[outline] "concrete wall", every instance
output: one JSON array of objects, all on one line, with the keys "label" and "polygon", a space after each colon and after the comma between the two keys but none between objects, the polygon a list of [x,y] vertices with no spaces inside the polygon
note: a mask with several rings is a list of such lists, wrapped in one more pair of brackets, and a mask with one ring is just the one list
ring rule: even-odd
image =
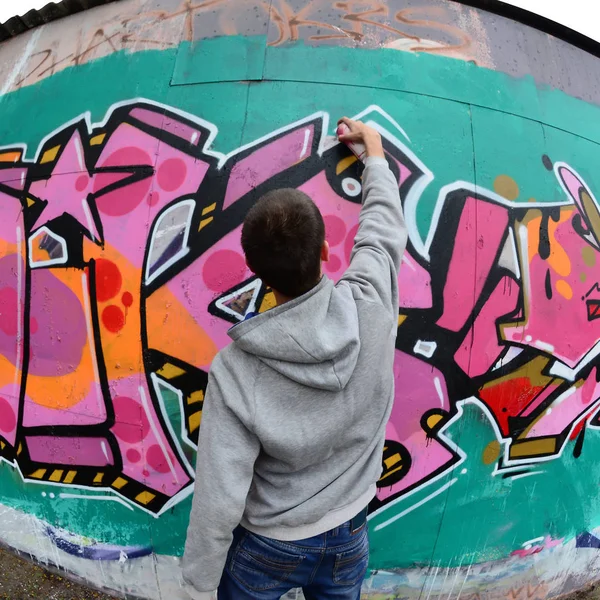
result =
[{"label": "concrete wall", "polygon": [[397,398],[388,430],[382,478],[370,518],[372,557],[365,598],[549,599],[593,580],[600,546],[599,452],[600,254],[600,174],[600,63],[590,55],[535,30],[446,0],[274,0],[270,3],[247,0],[123,0],[42,27],[0,45],[0,454],[0,541],[105,589],[145,598],[183,598],[178,567],[190,508],[195,450],[208,369],[229,328],[249,310],[272,306],[272,294],[245,269],[238,234],[244,214],[261,193],[285,183],[310,193],[324,212],[332,253],[327,275],[337,279],[346,265],[357,221],[361,186],[357,162],[331,138],[338,115],[357,115],[378,125],[400,186],[411,238],[400,276],[401,300],[396,362]]}]

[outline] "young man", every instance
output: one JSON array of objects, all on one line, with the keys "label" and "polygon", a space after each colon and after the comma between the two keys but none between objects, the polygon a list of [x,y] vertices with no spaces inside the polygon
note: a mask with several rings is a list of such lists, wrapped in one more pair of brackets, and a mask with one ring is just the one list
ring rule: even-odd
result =
[{"label": "young man", "polygon": [[308,196],[295,189],[276,190],[261,198],[247,214],[242,233],[242,244],[249,268],[274,290],[278,306],[231,328],[232,343],[217,355],[211,369],[199,440],[196,487],[182,570],[191,598],[210,599],[218,586],[218,600],[276,600],[292,588],[302,587],[306,600],[359,600],[369,554],[365,509],[374,496],[380,472],[385,429],[394,398],[393,362],[398,313],[398,274],[407,239],[397,182],[388,166],[378,132],[360,122],[342,119],[350,131],[339,139],[365,144],[367,157],[363,177],[363,207],[348,270],[336,285],[322,274],[321,266],[330,256],[321,213]]}]

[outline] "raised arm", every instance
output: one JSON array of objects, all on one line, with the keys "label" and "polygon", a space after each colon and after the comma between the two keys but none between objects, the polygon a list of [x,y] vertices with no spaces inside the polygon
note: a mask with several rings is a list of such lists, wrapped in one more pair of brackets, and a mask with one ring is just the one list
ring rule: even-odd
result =
[{"label": "raised arm", "polygon": [[398,311],[398,288],[397,281],[403,254],[407,244],[407,233],[399,193],[399,185],[389,167],[384,152],[380,134],[374,129],[361,122],[343,118],[340,122],[345,123],[349,129],[348,133],[340,136],[340,141],[364,144],[366,153],[365,166],[362,179],[363,193],[363,205],[359,219],[359,227],[355,239],[349,267],[341,280],[358,287],[362,296],[366,300],[380,302],[395,315]]}]

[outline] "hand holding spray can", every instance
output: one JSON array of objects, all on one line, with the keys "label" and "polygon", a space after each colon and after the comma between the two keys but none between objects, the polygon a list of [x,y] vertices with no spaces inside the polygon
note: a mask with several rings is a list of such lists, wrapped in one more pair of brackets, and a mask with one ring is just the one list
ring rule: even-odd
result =
[{"label": "hand holding spray can", "polygon": [[[364,144],[358,142],[344,141],[344,142],[352,152],[360,161],[364,162],[366,155],[366,148]],[[338,126],[336,133],[337,133],[338,137],[346,135],[350,132],[350,128],[344,123],[340,123]]]}]

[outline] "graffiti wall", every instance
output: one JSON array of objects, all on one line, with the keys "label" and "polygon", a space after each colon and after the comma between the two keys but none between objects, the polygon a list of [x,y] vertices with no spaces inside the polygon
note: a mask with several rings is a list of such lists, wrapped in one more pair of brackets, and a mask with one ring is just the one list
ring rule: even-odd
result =
[{"label": "graffiti wall", "polygon": [[[549,599],[593,580],[600,544],[600,265],[599,90],[572,69],[572,57],[595,73],[596,59],[532,29],[453,2],[351,1],[196,2],[124,0],[41,27],[1,45],[0,147],[0,543],[114,593],[146,598],[184,598],[179,570],[194,485],[194,466],[208,372],[214,355],[228,342],[227,330],[250,313],[274,306],[273,292],[247,270],[240,245],[240,229],[246,212],[265,191],[290,185],[310,194],[322,211],[332,255],[324,270],[336,281],[346,268],[357,225],[362,190],[360,164],[333,136],[336,118],[345,114],[366,120],[381,131],[388,161],[398,181],[410,238],[399,277],[400,299],[395,365],[396,397],[387,432],[377,496],[370,507],[371,571],[364,589],[365,598]],[[554,59],[533,64],[529,48],[545,45]],[[522,41],[508,60],[505,39]]]}]

